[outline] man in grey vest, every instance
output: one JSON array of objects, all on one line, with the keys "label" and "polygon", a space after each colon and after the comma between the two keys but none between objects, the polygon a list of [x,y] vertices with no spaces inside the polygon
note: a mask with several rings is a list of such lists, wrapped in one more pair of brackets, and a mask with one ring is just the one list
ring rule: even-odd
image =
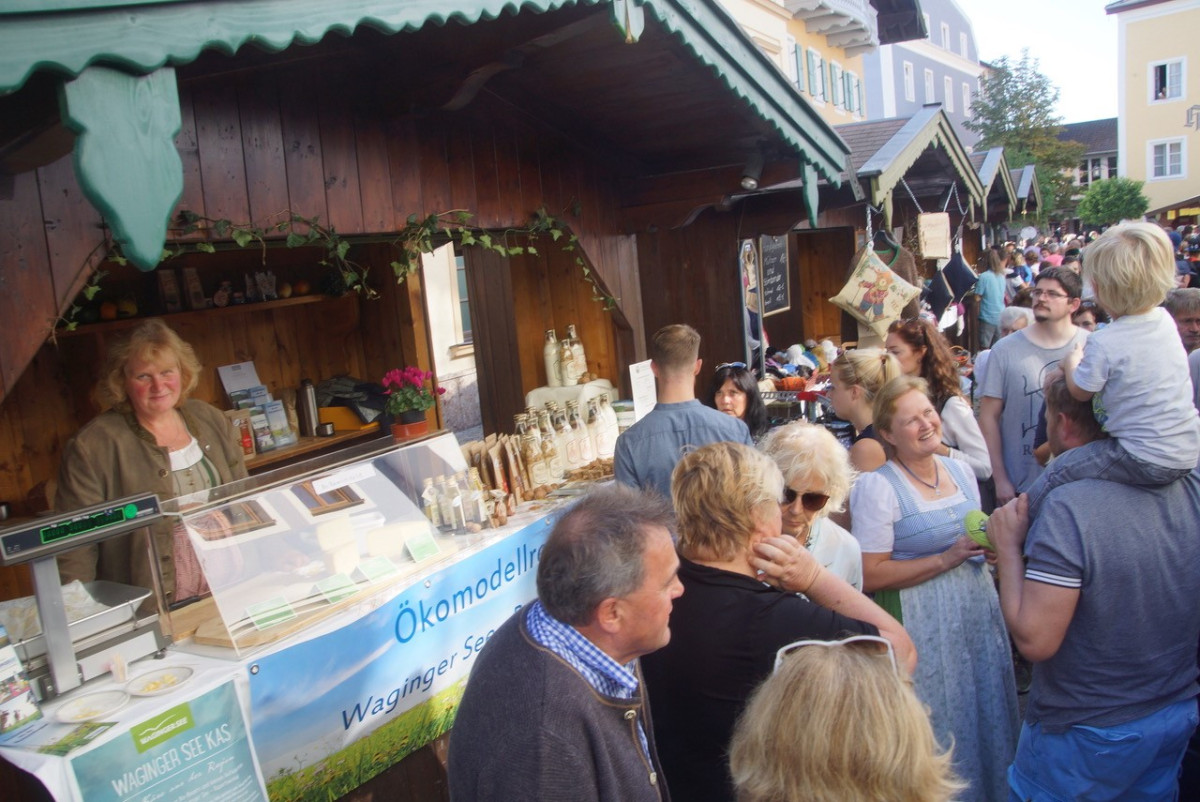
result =
[{"label": "man in grey vest", "polygon": [[669,798],[660,771],[638,657],[665,646],[670,636],[668,622],[673,600],[683,593],[672,536],[673,517],[669,503],[661,497],[617,484],[591,492],[562,515],[542,548],[537,573],[538,600],[514,613],[489,639],[471,672],[451,735],[448,758],[451,799],[472,802],[563,799],[659,802]]}]

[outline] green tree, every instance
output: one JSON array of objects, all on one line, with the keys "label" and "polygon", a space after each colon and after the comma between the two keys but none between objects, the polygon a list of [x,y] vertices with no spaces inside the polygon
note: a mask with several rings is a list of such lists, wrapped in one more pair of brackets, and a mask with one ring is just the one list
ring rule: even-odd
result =
[{"label": "green tree", "polygon": [[1121,177],[1115,177],[1092,183],[1077,207],[1077,214],[1084,224],[1102,226],[1116,223],[1124,219],[1139,219],[1149,208],[1149,199],[1141,192],[1145,182]]},{"label": "green tree", "polygon": [[1028,50],[1022,50],[1021,59],[1014,64],[1007,55],[993,62],[990,73],[982,77],[979,94],[972,104],[971,117],[964,126],[982,136],[975,149],[1003,147],[1009,166],[1015,168],[1031,163],[1035,164],[1044,205],[1038,212],[1038,218],[1044,221],[1049,214],[1061,215],[1072,207],[1073,181],[1067,171],[1074,169],[1084,154],[1084,147],[1078,143],[1061,141],[1057,138],[1063,130],[1061,118],[1054,111],[1060,92],[1039,69],[1039,61],[1030,57]]}]

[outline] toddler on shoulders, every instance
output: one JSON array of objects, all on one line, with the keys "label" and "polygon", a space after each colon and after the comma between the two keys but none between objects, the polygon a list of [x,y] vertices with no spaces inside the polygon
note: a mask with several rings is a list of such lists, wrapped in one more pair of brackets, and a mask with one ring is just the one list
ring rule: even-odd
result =
[{"label": "toddler on shoulders", "polygon": [[1153,223],[1136,222],[1113,226],[1085,249],[1083,278],[1093,286],[1097,303],[1111,315],[1113,323],[1092,333],[1085,343],[1059,362],[1070,393],[1077,401],[1092,401],[1096,419],[1111,437],[1067,451],[1053,462],[1029,490],[1029,510],[1032,517],[1047,493],[1058,485],[1090,477],[1133,485],[1154,486],[1168,484],[1192,472],[1200,458],[1200,421],[1189,391],[1187,357],[1174,322],[1160,306],[1175,283],[1173,248],[1163,229]]}]

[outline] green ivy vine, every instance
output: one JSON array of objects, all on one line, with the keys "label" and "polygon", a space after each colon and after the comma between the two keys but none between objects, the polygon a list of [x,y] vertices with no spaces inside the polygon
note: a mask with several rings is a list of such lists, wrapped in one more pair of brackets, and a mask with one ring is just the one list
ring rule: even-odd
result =
[{"label": "green ivy vine", "polygon": [[[421,257],[448,242],[485,248],[505,257],[538,254],[537,244],[542,237],[548,237],[565,251],[574,254],[574,262],[592,289],[592,300],[603,304],[605,311],[611,311],[619,300],[607,292],[578,249],[578,238],[566,224],[542,207],[535,212],[527,226],[496,231],[471,224],[472,215],[464,210],[453,210],[421,216],[413,214],[396,234],[377,240],[391,244],[399,254],[389,265],[398,284],[421,268]],[[369,299],[377,299],[378,293],[368,282],[370,267],[350,259],[351,242],[340,235],[334,227],[322,224],[317,216],[307,217],[289,210],[277,213],[265,227],[213,218],[186,209],[180,211],[171,230],[178,237],[202,233],[219,240],[229,239],[240,248],[256,247],[261,250],[263,265],[267,264],[267,242],[282,233],[286,247],[321,247],[325,252],[317,263],[335,272],[341,285],[337,289],[356,292]],[[107,272],[96,269],[76,300],[56,322],[55,328],[68,331],[76,329],[82,305],[95,297]],[[215,253],[217,248],[211,241],[173,242],[163,250],[162,261],[166,262],[188,253]],[[105,239],[86,257],[85,266],[101,251],[105,255],[101,260],[123,265],[128,262],[105,229]],[[580,214],[577,203],[571,213]],[[518,236],[523,244],[512,244]]]}]

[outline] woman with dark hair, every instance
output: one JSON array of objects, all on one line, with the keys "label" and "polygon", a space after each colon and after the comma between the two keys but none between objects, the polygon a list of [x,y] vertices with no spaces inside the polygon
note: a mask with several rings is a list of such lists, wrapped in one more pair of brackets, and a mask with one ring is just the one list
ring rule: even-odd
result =
[{"label": "woman with dark hair", "polygon": [[703,403],[719,411],[743,421],[749,429],[751,437],[757,442],[767,431],[768,425],[766,410],[753,373],[742,362],[718,364],[706,395],[700,399]]},{"label": "woman with dark hair", "polygon": [[938,454],[967,462],[980,482],[991,478],[992,470],[988,449],[970,404],[963,397],[957,365],[945,339],[932,323],[921,319],[894,321],[889,327],[886,342],[887,350],[899,361],[902,374],[923,378],[928,384],[934,405],[942,419],[942,444],[937,450]]}]

